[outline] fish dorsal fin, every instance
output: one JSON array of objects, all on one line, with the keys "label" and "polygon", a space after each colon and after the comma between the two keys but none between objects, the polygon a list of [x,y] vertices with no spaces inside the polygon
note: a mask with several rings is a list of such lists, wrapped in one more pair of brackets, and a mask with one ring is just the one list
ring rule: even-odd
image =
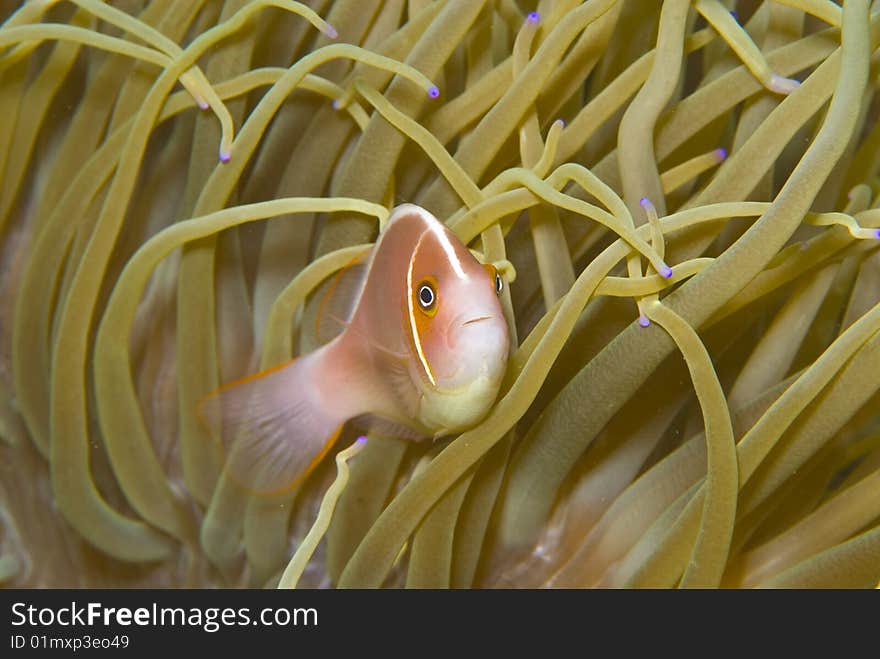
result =
[{"label": "fish dorsal fin", "polygon": [[340,334],[347,326],[358,302],[365,283],[368,268],[365,255],[357,258],[340,270],[326,282],[321,293],[315,318],[315,337],[319,345],[326,344]]},{"label": "fish dorsal fin", "polygon": [[249,493],[268,496],[283,493],[304,480],[330,449],[338,436],[345,421],[320,405],[310,394],[309,356],[293,360],[223,387],[199,401],[198,416],[222,445],[228,476]]}]

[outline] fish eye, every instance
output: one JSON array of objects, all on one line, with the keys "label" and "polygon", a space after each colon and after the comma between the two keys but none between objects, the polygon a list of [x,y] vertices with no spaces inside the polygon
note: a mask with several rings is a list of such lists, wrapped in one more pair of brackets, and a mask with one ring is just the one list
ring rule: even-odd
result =
[{"label": "fish eye", "polygon": [[503,280],[500,275],[496,271],[495,278],[495,288],[496,294],[500,295],[503,290]]},{"label": "fish eye", "polygon": [[430,283],[424,281],[419,287],[417,295],[420,306],[425,310],[429,310],[433,308],[436,302],[436,295],[434,290]]}]

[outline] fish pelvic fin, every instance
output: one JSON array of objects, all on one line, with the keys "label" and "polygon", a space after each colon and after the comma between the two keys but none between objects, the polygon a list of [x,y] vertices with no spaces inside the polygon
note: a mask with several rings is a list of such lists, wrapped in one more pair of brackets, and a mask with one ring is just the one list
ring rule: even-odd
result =
[{"label": "fish pelvic fin", "polygon": [[227,475],[238,485],[250,494],[273,496],[289,491],[303,481],[330,451],[341,431],[346,419],[335,413],[316,395],[313,380],[314,370],[310,355],[284,363],[243,379],[228,384],[202,399],[198,406],[198,416],[222,447]]},{"label": "fish pelvic fin", "polygon": [[401,420],[378,416],[373,414],[364,414],[353,419],[352,423],[355,428],[369,434],[374,434],[383,437],[407,440],[416,442],[422,440],[430,434],[426,431],[418,428]]}]

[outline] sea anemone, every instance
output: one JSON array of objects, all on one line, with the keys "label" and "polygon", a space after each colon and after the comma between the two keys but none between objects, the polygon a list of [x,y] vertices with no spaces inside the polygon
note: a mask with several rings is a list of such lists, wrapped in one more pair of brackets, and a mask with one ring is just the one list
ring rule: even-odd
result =
[{"label": "sea anemone", "polygon": [[[320,586],[360,587],[877,586],[880,568],[880,2],[815,0],[433,0],[192,0],[34,0],[0,3],[0,305],[0,525],[0,579],[15,586]],[[317,298],[335,273],[368,250],[390,209],[403,201],[428,208],[485,260],[512,263],[518,276],[501,294],[513,345],[502,393],[484,420],[459,436],[418,442],[345,430],[333,454],[294,491],[271,497],[249,494],[226,475],[221,447],[197,414],[198,401],[222,385],[316,347]]]}]

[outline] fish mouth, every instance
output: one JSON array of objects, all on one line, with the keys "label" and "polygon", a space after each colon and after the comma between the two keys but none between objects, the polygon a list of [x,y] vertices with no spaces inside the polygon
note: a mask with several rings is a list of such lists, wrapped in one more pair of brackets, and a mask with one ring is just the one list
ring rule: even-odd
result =
[{"label": "fish mouth", "polygon": [[480,316],[466,321],[461,325],[464,326],[476,323],[487,320],[491,320],[493,316]]}]

